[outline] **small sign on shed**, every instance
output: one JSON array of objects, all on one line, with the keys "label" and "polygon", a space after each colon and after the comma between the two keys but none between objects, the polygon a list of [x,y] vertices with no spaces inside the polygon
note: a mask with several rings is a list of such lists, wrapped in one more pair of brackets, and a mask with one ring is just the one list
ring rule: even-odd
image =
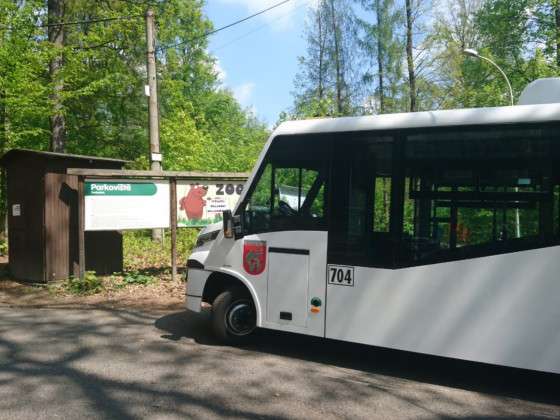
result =
[{"label": "small sign on shed", "polygon": [[12,216],[17,217],[17,216],[21,216],[21,204],[13,204],[12,207]]},{"label": "small sign on shed", "polygon": [[[79,275],[78,230],[78,176],[66,174],[68,168],[76,167],[98,169],[122,169],[126,161],[88,156],[19,149],[14,149],[7,152],[0,160],[0,164],[5,168],[7,175],[8,220],[9,264],[10,273],[14,278],[34,282],[46,282],[65,279],[73,275]],[[86,270],[92,270],[99,274],[107,274],[122,271],[122,234],[116,231],[86,232],[85,237]]]}]

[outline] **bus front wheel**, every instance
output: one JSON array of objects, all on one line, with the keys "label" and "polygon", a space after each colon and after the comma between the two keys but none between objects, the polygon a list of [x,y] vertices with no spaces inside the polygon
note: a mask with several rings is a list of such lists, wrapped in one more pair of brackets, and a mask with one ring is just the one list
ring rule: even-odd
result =
[{"label": "bus front wheel", "polygon": [[213,303],[212,314],[212,321],[214,332],[221,341],[228,344],[233,344],[241,342],[253,332],[256,327],[256,312],[254,304],[251,298],[247,294],[236,288],[232,288],[225,291],[218,295]]}]

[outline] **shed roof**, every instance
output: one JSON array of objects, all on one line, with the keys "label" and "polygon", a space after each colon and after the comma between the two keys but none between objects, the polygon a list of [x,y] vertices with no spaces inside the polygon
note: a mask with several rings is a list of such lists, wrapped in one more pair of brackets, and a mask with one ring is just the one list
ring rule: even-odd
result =
[{"label": "shed roof", "polygon": [[51,152],[27,149],[11,149],[0,158],[0,165],[4,166],[19,157],[32,155],[45,158],[46,159],[66,159],[81,160],[105,162],[119,163],[124,165],[128,161],[124,160],[111,158],[92,156],[82,155],[63,153]]}]

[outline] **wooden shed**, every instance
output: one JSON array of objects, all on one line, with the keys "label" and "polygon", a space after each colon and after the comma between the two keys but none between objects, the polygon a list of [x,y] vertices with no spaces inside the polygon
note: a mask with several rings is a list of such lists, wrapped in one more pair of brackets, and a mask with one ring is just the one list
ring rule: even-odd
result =
[{"label": "wooden shed", "polygon": [[[70,276],[79,274],[78,229],[78,176],[65,174],[68,168],[121,169],[126,161],[114,159],[19,149],[11,149],[0,160],[0,164],[5,168],[7,179],[9,266],[10,273],[14,278],[34,282],[46,282],[66,279]],[[99,274],[107,274],[122,271],[122,234],[118,232],[85,232],[85,243],[86,270],[92,270]]]}]

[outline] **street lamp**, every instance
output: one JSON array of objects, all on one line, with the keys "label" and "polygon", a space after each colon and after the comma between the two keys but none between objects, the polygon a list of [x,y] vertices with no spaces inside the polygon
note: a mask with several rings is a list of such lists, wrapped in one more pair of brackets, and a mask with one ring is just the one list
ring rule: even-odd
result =
[{"label": "street lamp", "polygon": [[483,56],[479,55],[478,51],[468,48],[463,50],[463,53],[466,55],[486,61],[493,65],[502,75],[506,81],[509,90],[510,98],[510,105],[513,106],[514,104],[514,99],[512,87],[510,81],[505,73],[495,62],[488,58]]},{"label": "street lamp", "polygon": [[[502,75],[506,81],[509,89],[510,99],[510,105],[513,106],[514,104],[514,99],[512,87],[510,81],[505,73],[495,62],[488,58],[483,56],[479,55],[478,51],[468,48],[463,50],[463,54],[486,61],[493,65]],[[519,208],[516,208],[515,214],[516,222],[516,237],[519,238],[521,237],[520,214]],[[515,190],[517,193],[520,189],[516,186]]]}]

